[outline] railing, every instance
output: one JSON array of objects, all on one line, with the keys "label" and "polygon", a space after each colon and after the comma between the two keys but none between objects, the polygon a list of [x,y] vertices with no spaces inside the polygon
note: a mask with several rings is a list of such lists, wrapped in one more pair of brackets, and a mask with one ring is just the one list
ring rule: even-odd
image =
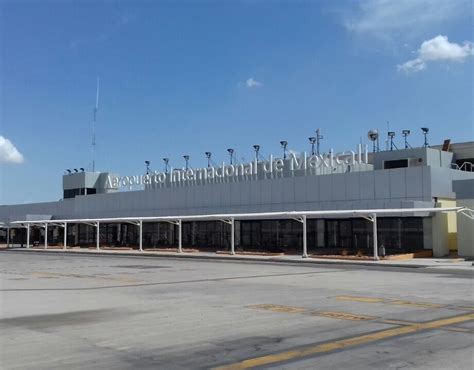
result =
[{"label": "railing", "polygon": [[460,166],[456,163],[452,163],[451,166],[451,168],[458,170],[470,172],[474,172],[474,164],[470,162],[465,162]]}]

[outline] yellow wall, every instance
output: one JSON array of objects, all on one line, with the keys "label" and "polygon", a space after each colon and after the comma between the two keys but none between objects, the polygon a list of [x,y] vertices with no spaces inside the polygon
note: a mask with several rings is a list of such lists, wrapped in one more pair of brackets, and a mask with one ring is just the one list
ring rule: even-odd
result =
[{"label": "yellow wall", "polygon": [[[448,235],[447,236],[449,251],[457,252],[457,212],[450,212],[446,214],[447,218],[447,231]],[[456,207],[456,200],[446,199],[438,199],[438,203],[439,203],[441,207]]]}]

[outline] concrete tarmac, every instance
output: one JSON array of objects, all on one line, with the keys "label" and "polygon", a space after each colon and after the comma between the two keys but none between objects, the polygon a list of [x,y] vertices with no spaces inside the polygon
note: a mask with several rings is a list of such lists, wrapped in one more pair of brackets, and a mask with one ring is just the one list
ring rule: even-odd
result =
[{"label": "concrete tarmac", "polygon": [[468,271],[435,271],[422,268],[372,268],[368,266],[293,264],[280,263],[115,256],[33,253],[2,251],[0,257],[0,369],[232,369],[255,368],[301,369],[396,369],[472,369],[474,364],[474,306],[473,273]]}]

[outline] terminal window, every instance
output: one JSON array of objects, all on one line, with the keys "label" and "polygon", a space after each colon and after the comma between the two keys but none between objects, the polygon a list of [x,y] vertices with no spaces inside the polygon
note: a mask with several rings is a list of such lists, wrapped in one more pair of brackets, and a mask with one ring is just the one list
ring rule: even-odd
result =
[{"label": "terminal window", "polygon": [[96,194],[96,190],[97,191],[95,188],[78,188],[74,189],[64,189],[63,199],[68,199],[73,198],[79,195],[85,195]]},{"label": "terminal window", "polygon": [[384,161],[384,169],[404,168],[408,167],[408,159],[401,159],[399,160],[392,160]]}]

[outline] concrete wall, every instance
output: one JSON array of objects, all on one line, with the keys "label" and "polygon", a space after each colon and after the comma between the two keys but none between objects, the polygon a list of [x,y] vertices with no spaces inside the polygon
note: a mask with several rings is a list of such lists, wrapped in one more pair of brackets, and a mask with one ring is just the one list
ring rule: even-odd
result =
[{"label": "concrete wall", "polygon": [[106,182],[108,176],[114,177],[119,175],[113,173],[85,172],[78,172],[80,173],[75,173],[63,175],[63,189],[93,188],[97,189],[97,193],[101,193],[114,192],[119,189],[110,189],[106,188]]},{"label": "concrete wall", "polygon": [[276,211],[386,208],[421,207],[432,206],[431,181],[432,177],[430,167],[415,167],[387,170],[354,172],[350,173],[326,175],[312,175],[290,178],[280,178],[165,188],[153,190],[135,191],[83,196],[57,202],[12,206],[0,206],[0,221],[6,222],[25,219],[25,214],[50,214],[57,218],[148,216]]},{"label": "concrete wall", "polygon": [[414,167],[423,166],[439,167],[446,168],[450,168],[453,156],[453,153],[449,152],[444,152],[436,149],[428,148],[414,148],[410,149],[376,152],[369,155],[369,158],[373,163],[375,169],[384,169],[384,162],[390,160],[409,159],[411,164],[409,165]]}]

